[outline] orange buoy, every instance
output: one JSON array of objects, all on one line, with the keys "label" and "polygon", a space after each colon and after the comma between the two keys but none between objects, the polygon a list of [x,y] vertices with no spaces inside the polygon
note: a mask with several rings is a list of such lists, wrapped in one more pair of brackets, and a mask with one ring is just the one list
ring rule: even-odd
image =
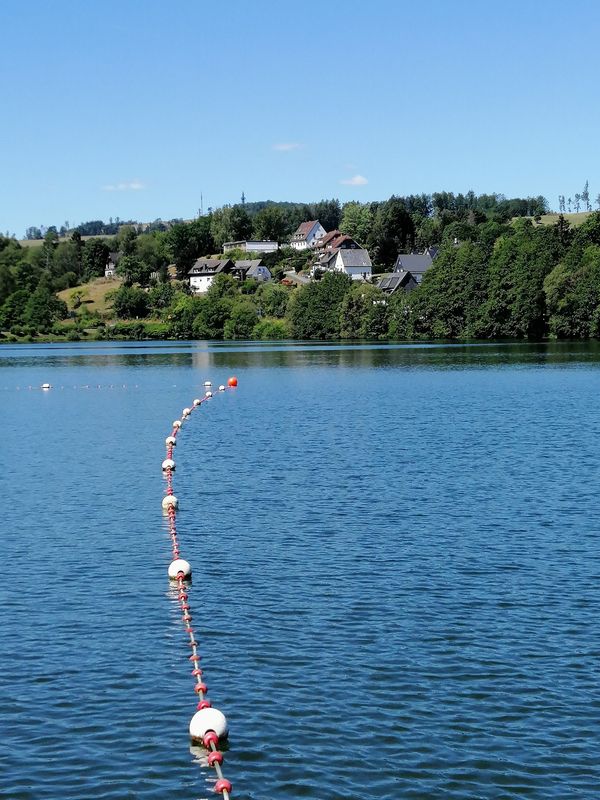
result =
[{"label": "orange buoy", "polygon": [[238,383],[237,377],[233,376],[228,379],[228,386],[231,387],[235,387],[239,384]]}]

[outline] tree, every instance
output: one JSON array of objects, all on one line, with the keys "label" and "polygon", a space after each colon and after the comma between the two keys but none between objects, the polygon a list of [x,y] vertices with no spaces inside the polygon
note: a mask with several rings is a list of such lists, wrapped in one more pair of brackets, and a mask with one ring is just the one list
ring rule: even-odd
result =
[{"label": "tree", "polygon": [[257,214],[254,218],[253,223],[253,237],[258,240],[276,241],[280,243],[286,239],[286,221],[282,211],[276,206],[268,206]]},{"label": "tree", "polygon": [[344,295],[340,310],[340,337],[345,338],[363,338],[376,339],[385,337],[388,329],[388,308],[385,296],[380,289],[372,285],[356,281]]},{"label": "tree", "polygon": [[151,269],[142,259],[137,256],[131,255],[123,255],[119,260],[116,269],[116,273],[124,278],[127,283],[138,283],[144,286],[148,285]]},{"label": "tree", "polygon": [[256,305],[247,299],[235,303],[230,311],[230,315],[224,325],[223,336],[226,339],[250,339],[254,328],[258,320]]},{"label": "tree", "polygon": [[581,194],[581,199],[585,206],[585,211],[591,211],[591,207],[589,193],[589,181],[586,180],[583,191]]},{"label": "tree", "polygon": [[149,303],[152,309],[158,312],[162,312],[171,305],[175,298],[175,288],[169,283],[161,283],[149,290],[148,297]]},{"label": "tree", "polygon": [[252,234],[252,222],[248,213],[245,207],[240,205],[234,206],[226,206],[213,212],[211,219],[211,225],[210,230],[216,246],[220,249],[224,243],[234,241],[244,241],[250,238]]},{"label": "tree", "polygon": [[575,197],[575,210],[578,214],[580,210],[580,208],[581,195],[578,193],[576,193],[574,197]]},{"label": "tree", "polygon": [[49,331],[54,322],[67,316],[67,306],[65,302],[60,300],[54,295],[50,291],[43,283],[40,283],[32,295],[29,296],[23,314],[23,320],[37,330],[43,332]]},{"label": "tree", "polygon": [[292,333],[295,338],[306,339],[331,339],[339,337],[341,305],[345,294],[351,288],[351,279],[340,273],[327,272],[321,281],[311,283],[296,289],[292,295],[287,312],[287,316],[291,324]]},{"label": "tree", "polygon": [[112,296],[113,310],[118,317],[123,319],[136,318],[142,318],[147,316],[149,311],[149,301],[147,293],[138,287],[126,286],[121,286]]},{"label": "tree", "polygon": [[187,273],[197,258],[211,252],[214,248],[214,242],[211,232],[211,216],[200,218],[189,224],[181,223],[173,225],[165,237],[166,251],[172,259],[176,267],[177,277],[181,280],[187,277]]},{"label": "tree", "polygon": [[24,323],[24,314],[26,305],[31,295],[26,289],[19,289],[8,296],[0,309],[0,329],[9,329],[12,325]]},{"label": "tree", "polygon": [[370,204],[362,204],[352,200],[344,205],[339,229],[359,243],[366,243],[368,239],[373,223],[373,215]]},{"label": "tree", "polygon": [[137,244],[137,232],[134,226],[128,225],[122,225],[115,239],[115,248],[125,256],[132,256],[136,254]]},{"label": "tree", "polygon": [[389,200],[377,206],[374,217],[374,221],[367,245],[374,263],[389,266],[393,265],[399,252],[405,250],[414,240],[414,222],[407,211],[403,201],[399,197],[392,196]]},{"label": "tree", "polygon": [[269,282],[265,282],[258,288],[256,301],[258,305],[259,311],[262,316],[281,318],[285,316],[290,295],[289,291],[282,286]]},{"label": "tree", "polygon": [[326,231],[338,229],[342,214],[339,200],[335,199],[329,200],[322,200],[315,204],[312,210],[312,218],[320,221]]},{"label": "tree", "polygon": [[548,275],[544,283],[544,289],[548,305],[550,334],[563,338],[573,337],[584,338],[600,336],[600,246],[591,244],[575,262],[563,261]]},{"label": "tree", "polygon": [[31,240],[37,240],[43,238],[42,233],[40,228],[36,227],[28,227],[26,231],[26,239]]},{"label": "tree", "polygon": [[95,277],[99,277],[103,276],[108,260],[110,252],[106,241],[102,239],[91,239],[84,243],[82,256],[83,274],[83,279],[87,281]]}]

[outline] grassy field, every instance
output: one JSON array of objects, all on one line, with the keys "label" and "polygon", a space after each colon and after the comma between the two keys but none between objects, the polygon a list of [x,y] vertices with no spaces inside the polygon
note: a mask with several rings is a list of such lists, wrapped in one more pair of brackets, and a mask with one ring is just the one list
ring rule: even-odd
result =
[{"label": "grassy field", "polygon": [[[20,245],[24,247],[35,247],[42,246],[45,240],[41,239],[35,239],[31,240],[27,239],[21,239],[23,240],[18,240]],[[112,235],[103,235],[87,236],[88,235],[80,237],[84,242],[90,239],[110,239],[115,237]],[[71,241],[71,236],[59,237],[58,243],[62,243]]]},{"label": "grassy field", "polygon": [[[593,212],[580,212],[578,213],[567,213],[563,214],[564,218],[570,223],[571,227],[577,227],[584,223]],[[560,215],[557,213],[549,213],[541,216],[540,222],[536,223],[533,217],[529,217],[535,224],[539,224],[547,226],[556,224]],[[519,218],[512,218],[514,220]]]},{"label": "grassy field", "polygon": [[95,311],[103,315],[111,312],[111,305],[107,298],[108,293],[117,289],[122,283],[121,278],[97,278],[87,283],[77,287],[64,290],[58,293],[58,297],[67,303],[69,310],[74,310],[75,304],[75,297],[78,292],[82,300],[78,310],[85,308],[90,311]]}]

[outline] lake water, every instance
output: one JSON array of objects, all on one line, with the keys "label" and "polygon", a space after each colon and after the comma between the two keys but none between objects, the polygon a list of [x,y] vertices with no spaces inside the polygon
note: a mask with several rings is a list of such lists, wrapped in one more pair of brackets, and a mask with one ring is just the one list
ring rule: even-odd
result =
[{"label": "lake water", "polygon": [[[175,490],[182,504],[177,523],[182,552],[195,568],[190,599],[211,700],[228,715],[231,731],[224,771],[238,798],[356,800],[598,797],[600,782],[600,407],[600,348],[594,344],[434,346],[171,343],[2,346],[0,352],[3,499],[0,652],[0,796],[18,800],[210,798],[215,773],[200,766],[186,731],[196,705],[185,637],[166,574],[171,548],[162,517],[164,436],[207,378],[218,384],[235,372],[240,386],[202,406],[184,427],[176,452]],[[37,389],[44,380],[54,385],[48,393]]]}]

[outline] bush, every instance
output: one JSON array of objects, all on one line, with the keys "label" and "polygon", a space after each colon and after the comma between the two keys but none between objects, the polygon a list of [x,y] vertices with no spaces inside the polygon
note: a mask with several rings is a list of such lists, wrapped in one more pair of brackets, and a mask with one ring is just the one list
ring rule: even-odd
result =
[{"label": "bush", "polygon": [[290,338],[291,335],[289,325],[286,320],[273,318],[265,318],[257,323],[252,330],[252,338],[264,340],[278,340]]},{"label": "bush", "polygon": [[159,322],[146,322],[144,325],[144,332],[145,338],[152,339],[164,339],[168,338],[169,332],[169,326],[167,323]]}]

